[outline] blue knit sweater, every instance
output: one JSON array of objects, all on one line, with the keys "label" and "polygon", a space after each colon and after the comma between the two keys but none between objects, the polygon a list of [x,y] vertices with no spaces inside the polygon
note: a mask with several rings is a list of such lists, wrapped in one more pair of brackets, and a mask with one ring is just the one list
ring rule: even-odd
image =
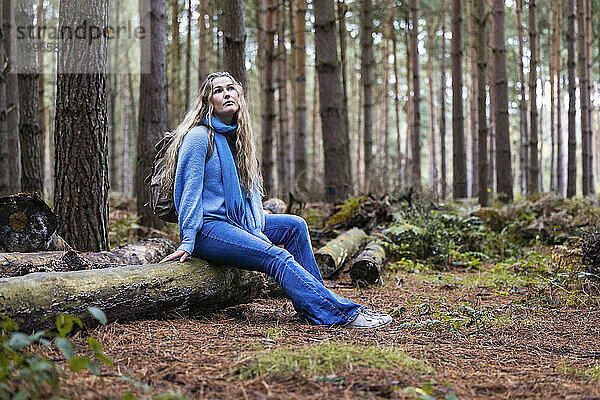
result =
[{"label": "blue knit sweater", "polygon": [[[194,248],[196,234],[200,231],[205,220],[217,220],[228,221],[221,170],[221,165],[217,147],[214,146],[211,158],[205,163],[208,146],[209,136],[207,128],[203,126],[194,126],[185,136],[179,149],[173,196],[178,215],[181,243],[179,250],[183,250],[191,254]],[[259,212],[259,221],[262,221],[260,229],[252,234],[268,241],[262,232],[264,228],[264,212],[260,195],[246,202],[246,213]]]}]

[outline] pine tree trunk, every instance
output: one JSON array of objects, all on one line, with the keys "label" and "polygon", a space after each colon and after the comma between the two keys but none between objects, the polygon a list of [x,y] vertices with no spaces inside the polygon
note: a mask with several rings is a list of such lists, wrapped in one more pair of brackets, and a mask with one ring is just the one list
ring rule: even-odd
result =
[{"label": "pine tree trunk", "polygon": [[[441,76],[440,83],[441,86],[440,91],[440,139],[441,161],[441,192],[442,199],[446,199],[447,195],[446,148],[446,91],[447,87],[446,78],[446,40],[445,36],[446,32],[446,0],[442,0],[441,15],[442,32],[441,41],[442,41],[441,48],[441,59],[440,72]],[[396,77],[396,82],[399,80]]]},{"label": "pine tree trunk", "polygon": [[199,29],[198,42],[199,53],[198,58],[198,88],[200,89],[209,72],[208,63],[209,47],[207,43],[207,38],[206,19],[207,13],[206,0],[200,0],[198,6],[198,11],[199,15],[198,22]]},{"label": "pine tree trunk", "polygon": [[[488,95],[489,101],[488,124],[488,148],[487,150],[489,159],[488,160],[488,188],[493,193],[496,189],[496,177],[495,173],[496,169],[495,162],[495,137],[496,127],[494,110],[496,109],[495,102],[495,89],[494,84],[495,80],[494,75],[494,60],[492,52],[492,35],[491,20],[487,29],[488,39],[488,66],[487,70],[488,74]],[[493,6],[493,0],[488,0],[489,12],[490,16]]]},{"label": "pine tree trunk", "polygon": [[[3,145],[0,148],[0,196],[5,196],[10,194],[10,189],[9,148],[3,143],[8,143],[7,109],[6,94],[6,71],[4,68],[0,68],[0,141]],[[6,61],[3,49],[0,49],[0,65],[4,66]],[[0,25],[0,45],[3,43],[4,37],[3,27]],[[0,21],[2,21],[2,16],[3,12],[2,7],[0,7]]]},{"label": "pine tree trunk", "polygon": [[419,0],[411,0],[411,14],[412,18],[411,29],[412,67],[413,95],[413,126],[411,142],[412,151],[411,182],[412,186],[416,188],[421,188],[421,125],[420,102],[420,68],[418,48],[418,32],[419,10]]},{"label": "pine tree trunk", "polygon": [[246,35],[244,21],[243,0],[226,0],[222,2],[224,15],[223,22],[223,37],[224,41],[223,52],[223,69],[230,72],[242,85],[246,92],[247,86],[245,60],[245,49]]},{"label": "pine tree trunk", "polygon": [[319,98],[317,78],[317,72],[315,68],[313,78],[313,93],[312,116],[312,133],[311,131],[312,145],[313,149],[311,162],[312,166],[312,176],[311,191],[314,197],[320,199],[322,198],[322,177],[320,165],[320,155],[322,152],[322,142],[318,132],[319,132],[318,127],[320,124],[318,109],[319,109]]},{"label": "pine tree trunk", "polygon": [[586,39],[586,67],[587,89],[587,95],[585,99],[587,103],[587,110],[588,114],[587,118],[588,122],[587,139],[588,145],[588,193],[593,195],[595,193],[594,180],[593,155],[594,151],[593,138],[593,124],[592,111],[593,109],[591,100],[592,94],[592,46],[591,41],[593,32],[591,22],[591,15],[592,11],[591,6],[591,0],[585,0]]},{"label": "pine tree trunk", "polygon": [[[408,30],[405,35],[406,57],[406,77],[405,77],[407,89],[406,96],[407,100],[406,105],[406,129],[405,152],[406,157],[405,160],[404,169],[401,173],[407,187],[412,185],[411,181],[412,177],[410,170],[412,163],[412,145],[411,147],[414,114],[412,110],[414,101],[413,102],[412,89],[413,85],[412,74],[412,50],[409,37],[410,37]],[[406,24],[407,28],[410,24],[408,17],[407,16]]]},{"label": "pine tree trunk", "polygon": [[285,45],[285,32],[286,28],[285,17],[285,2],[278,7],[278,31],[277,50],[278,56],[277,61],[278,67],[277,84],[279,96],[278,100],[279,128],[277,144],[278,144],[277,161],[279,195],[282,199],[289,191],[289,181],[287,164],[289,165],[288,155],[286,147],[287,139],[289,135],[288,130],[287,97],[287,53]]},{"label": "pine tree trunk", "polygon": [[[19,135],[21,154],[21,190],[25,192],[38,192],[41,196],[43,193],[43,171],[41,146],[42,142],[42,136],[38,121],[38,91],[37,84],[38,74],[35,53],[25,48],[34,44],[33,40],[27,34],[26,37],[17,41],[17,48],[15,54],[19,59],[18,83],[19,103]],[[15,9],[15,24],[20,27],[32,26],[34,19],[34,0],[21,0]]]},{"label": "pine tree trunk", "polygon": [[495,93],[496,148],[496,163],[497,191],[499,200],[506,203],[512,201],[513,197],[512,166],[511,158],[508,104],[508,82],[506,64],[506,49],[504,29],[505,21],[505,17],[504,0],[494,0],[493,19],[493,37]]},{"label": "pine tree trunk", "polygon": [[294,77],[296,90],[295,115],[294,127],[295,131],[293,148],[294,150],[294,167],[293,184],[303,190],[308,190],[307,179],[307,173],[308,171],[306,145],[307,141],[306,122],[307,118],[306,89],[306,23],[305,19],[306,15],[307,4],[307,0],[294,0],[295,5],[294,16],[294,47],[295,75]]},{"label": "pine tree trunk", "polygon": [[370,178],[374,175],[374,166],[372,161],[374,157],[373,146],[373,119],[372,115],[373,103],[374,63],[372,29],[372,22],[371,18],[372,8],[371,0],[360,1],[360,34],[361,56],[361,74],[363,89],[363,130],[364,162],[366,191],[372,190],[375,180]]},{"label": "pine tree trunk", "polygon": [[[79,251],[100,251],[108,249],[108,181],[106,83],[107,41],[105,37],[95,41],[89,46],[67,42],[61,44],[58,55],[58,67],[55,127],[56,159],[56,168],[54,192],[55,196],[54,209],[60,222],[58,234]],[[77,18],[83,14],[90,25],[103,26],[108,22],[108,5],[106,0],[61,0],[60,5],[59,29],[65,26],[74,26],[82,22]],[[82,58],[86,60],[86,71],[72,70]]]},{"label": "pine tree trunk", "polygon": [[2,40],[3,44],[4,54],[8,57],[5,59],[6,67],[5,72],[6,82],[7,132],[8,140],[9,168],[10,182],[9,193],[16,193],[21,191],[21,154],[19,136],[19,110],[18,77],[16,73],[11,70],[12,63],[10,49],[16,47],[16,36],[10,35],[11,27],[15,24],[14,20],[12,0],[2,0],[2,26],[5,33]]},{"label": "pine tree trunk", "polygon": [[273,143],[273,131],[275,119],[274,96],[274,80],[273,73],[275,58],[274,43],[275,29],[275,18],[276,4],[275,0],[261,0],[261,10],[265,10],[258,15],[261,21],[262,37],[261,81],[262,119],[262,162],[264,186],[265,190],[268,195],[272,195],[273,185],[273,168],[274,164]]},{"label": "pine tree trunk", "polygon": [[525,194],[529,185],[529,137],[527,117],[527,112],[526,89],[527,88],[524,71],[523,37],[522,14],[522,0],[516,0],[516,17],[518,36],[519,58],[519,71],[520,93],[519,112],[520,110],[520,163],[520,184],[521,194]]},{"label": "pine tree trunk", "polygon": [[464,131],[464,121],[462,91],[463,91],[462,58],[463,53],[462,46],[462,0],[453,0],[452,13],[452,65],[453,117],[452,125],[453,131],[453,198],[457,199],[467,197],[466,155],[465,154]]},{"label": "pine tree trunk", "polygon": [[478,163],[479,169],[479,185],[478,196],[480,205],[484,207],[488,205],[489,201],[488,184],[488,163],[487,142],[488,132],[486,110],[486,102],[487,98],[486,93],[487,45],[487,35],[486,31],[487,25],[487,18],[485,6],[485,0],[476,0],[474,6],[474,11],[477,30],[477,70],[478,74],[477,78],[478,86],[478,117],[479,139],[478,137],[479,153]]},{"label": "pine tree trunk", "polygon": [[190,84],[191,62],[191,32],[192,28],[191,24],[192,20],[192,7],[191,0],[188,0],[187,9],[187,21],[186,44],[186,51],[185,74],[184,96],[185,102],[185,110],[190,106]]},{"label": "pine tree trunk", "polygon": [[121,137],[122,141],[121,152],[121,167],[122,171],[120,185],[123,195],[128,198],[132,195],[131,184],[131,172],[130,149],[129,120],[129,100],[129,81],[131,73],[129,70],[129,61],[127,55],[125,59],[127,71],[126,70],[127,75],[122,78],[122,99],[121,122]]},{"label": "pine tree trunk", "polygon": [[435,197],[438,192],[437,187],[438,183],[437,168],[437,147],[434,126],[435,115],[434,100],[433,67],[433,54],[434,34],[437,30],[437,26],[428,34],[427,49],[427,72],[429,92],[428,107],[429,105],[428,130],[429,172],[429,185]]},{"label": "pine tree trunk", "polygon": [[323,138],[324,170],[327,171],[324,184],[326,201],[333,202],[345,199],[350,192],[351,185],[350,178],[349,138],[344,129],[342,111],[339,96],[341,92],[335,30],[335,21],[333,0],[315,0],[314,6],[315,10],[315,38],[316,56],[315,60],[319,84],[321,127]]},{"label": "pine tree trunk", "polygon": [[337,9],[339,22],[338,23],[338,32],[340,44],[340,57],[342,88],[342,112],[344,125],[346,132],[350,132],[349,122],[347,82],[347,60],[346,39],[347,33],[346,28],[345,15],[347,8],[345,4],[345,0],[337,0]]},{"label": "pine tree trunk", "polygon": [[529,0],[529,31],[531,58],[529,76],[530,110],[530,152],[529,156],[530,168],[530,176],[528,189],[528,193],[535,193],[539,191],[539,179],[540,173],[539,169],[538,138],[538,120],[537,97],[537,79],[538,57],[537,18],[537,11],[536,0]]},{"label": "pine tree trunk", "polygon": [[[395,174],[396,182],[396,188],[401,186],[402,157],[401,144],[400,117],[400,96],[399,81],[400,77],[398,65],[398,60],[397,45],[396,32],[394,31],[392,35],[392,39],[394,58],[394,62],[393,66],[394,70],[394,93],[395,113],[396,135],[396,152],[397,156],[396,169],[397,173]],[[360,112],[356,113],[360,116]],[[443,159],[446,156],[442,155]]]},{"label": "pine tree trunk", "polygon": [[472,176],[471,187],[471,197],[478,196],[479,186],[479,166],[478,127],[478,99],[477,76],[476,34],[473,25],[472,2],[467,1],[467,12],[469,36],[471,80],[470,105],[469,105],[471,114],[470,121],[470,132],[472,140],[471,157]]},{"label": "pine tree trunk", "polygon": [[[38,77],[37,81],[38,95],[37,107],[38,121],[40,129],[40,142],[42,162],[42,175],[44,191],[47,197],[53,191],[49,188],[52,184],[49,168],[46,168],[47,162],[46,158],[47,154],[46,147],[49,130],[47,120],[48,113],[44,102],[45,94],[45,82],[46,78],[44,70],[44,58],[45,52],[39,50],[36,54],[36,61],[38,68]],[[43,0],[37,0],[36,17],[37,24],[41,26],[45,23],[45,9],[43,5]],[[41,38],[37,40],[38,46],[42,46],[44,40]]]},{"label": "pine tree trunk", "polygon": [[571,198],[576,195],[576,176],[577,172],[576,161],[576,105],[576,90],[575,71],[576,67],[575,54],[575,0],[568,0],[568,32],[567,36],[568,54],[567,66],[568,70],[568,91],[569,95],[568,116],[568,158],[567,181],[567,197]]},{"label": "pine tree trunk", "polygon": [[554,62],[556,77],[556,150],[556,192],[560,197],[564,196],[564,180],[563,157],[564,149],[562,131],[562,104],[561,81],[562,71],[561,62],[562,40],[562,0],[556,0],[554,10],[555,10],[554,27],[553,31],[555,50],[555,62]]},{"label": "pine tree trunk", "polygon": [[[548,42],[549,75],[550,89],[550,121],[549,121],[551,145],[550,170],[550,192],[557,193],[556,180],[556,160],[555,156],[556,144],[555,113],[556,94],[555,93],[555,78],[556,74],[555,67],[555,63],[556,59],[555,54],[556,51],[555,46],[555,34],[553,30],[550,40]],[[556,19],[557,12],[555,8],[552,11],[552,22]]]},{"label": "pine tree trunk", "polygon": [[168,105],[169,107],[168,122],[169,129],[172,130],[176,128],[181,120],[179,115],[181,107],[180,102],[180,86],[179,73],[181,65],[181,53],[179,39],[180,35],[179,24],[179,12],[180,12],[178,0],[171,0],[171,50],[169,60],[170,72],[168,84],[169,91],[168,94]]},{"label": "pine tree trunk", "polygon": [[[393,9],[394,0],[390,0],[384,33],[385,47],[383,63],[382,67],[384,68],[383,79],[383,119],[382,123],[383,127],[384,153],[382,169],[383,176],[382,177],[384,191],[388,191],[392,184],[391,177],[391,160],[390,143],[389,120],[390,108],[388,92],[389,94],[389,77],[390,65],[389,60],[390,50],[391,30],[393,27],[394,13],[393,15],[394,7]],[[436,177],[434,181],[438,181]]]},{"label": "pine tree trunk", "polygon": [[147,72],[140,75],[140,85],[136,166],[135,189],[135,194],[137,201],[137,212],[141,220],[141,225],[159,228],[165,225],[161,220],[154,216],[150,208],[144,206],[148,200],[148,191],[143,179],[150,174],[155,151],[154,146],[167,130],[167,105],[166,100],[167,94],[166,49],[166,0],[151,0],[148,5],[150,9],[142,10],[141,15],[148,20],[146,26],[150,26],[150,39],[142,42],[141,53],[142,66]]}]

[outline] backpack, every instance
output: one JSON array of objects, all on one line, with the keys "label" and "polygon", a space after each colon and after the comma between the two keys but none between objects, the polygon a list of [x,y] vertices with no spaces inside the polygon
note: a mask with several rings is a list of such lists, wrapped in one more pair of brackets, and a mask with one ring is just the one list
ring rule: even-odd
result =
[{"label": "backpack", "polygon": [[[165,157],[167,150],[174,138],[174,134],[170,132],[166,132],[163,138],[162,138],[155,144],[156,154],[153,161],[151,174],[146,177],[144,182],[149,185],[149,199],[145,206],[149,206],[155,215],[166,222],[177,223],[178,217],[174,202],[172,190],[168,194],[162,190],[161,183],[161,179],[165,166]],[[205,163],[212,157],[214,143],[211,139],[205,160]]]}]

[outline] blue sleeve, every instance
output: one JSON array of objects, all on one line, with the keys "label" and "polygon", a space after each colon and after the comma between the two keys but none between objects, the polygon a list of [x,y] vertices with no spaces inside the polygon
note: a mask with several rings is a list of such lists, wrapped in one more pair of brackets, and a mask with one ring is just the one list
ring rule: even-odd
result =
[{"label": "blue sleeve", "polygon": [[178,249],[183,250],[191,254],[194,248],[196,234],[201,229],[203,216],[202,199],[202,194],[204,182],[205,160],[208,148],[208,133],[205,128],[194,127],[185,136],[179,149],[173,193],[174,201],[178,214],[178,220],[181,240],[181,244]]}]

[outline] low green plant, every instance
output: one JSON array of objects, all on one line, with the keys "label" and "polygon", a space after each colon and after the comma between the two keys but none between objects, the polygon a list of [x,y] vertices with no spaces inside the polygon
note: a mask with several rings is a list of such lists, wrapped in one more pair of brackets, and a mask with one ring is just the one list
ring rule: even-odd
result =
[{"label": "low green plant", "polygon": [[237,366],[236,373],[241,380],[268,374],[288,374],[297,372],[306,376],[321,376],[335,374],[343,371],[352,366],[358,366],[383,370],[393,368],[415,371],[427,374],[434,372],[433,368],[427,365],[424,361],[408,357],[403,351],[392,347],[379,348],[374,346],[360,345],[352,345],[336,343],[326,343],[308,347],[294,348],[283,348],[260,352],[255,354]]},{"label": "low green plant", "polygon": [[337,224],[341,222],[354,216],[359,210],[361,205],[367,200],[367,196],[350,196],[343,204],[339,211],[337,212],[327,220],[325,227],[329,227]]},{"label": "low green plant", "polygon": [[[44,347],[50,350],[58,350],[64,357],[70,370],[75,372],[87,370],[96,375],[100,375],[99,364],[113,365],[113,361],[104,351],[101,343],[95,338],[91,336],[87,337],[88,350],[93,355],[90,357],[76,354],[72,343],[67,337],[73,330],[76,325],[83,329],[82,321],[77,317],[66,314],[59,314],[56,318],[56,331],[41,330],[30,334],[19,332],[17,323],[9,317],[0,314],[0,399],[35,399],[56,396],[59,390],[60,379],[66,375],[60,365],[54,360],[49,359],[40,353]],[[102,324],[106,324],[106,316],[100,309],[93,307],[88,307],[89,312]]]}]

